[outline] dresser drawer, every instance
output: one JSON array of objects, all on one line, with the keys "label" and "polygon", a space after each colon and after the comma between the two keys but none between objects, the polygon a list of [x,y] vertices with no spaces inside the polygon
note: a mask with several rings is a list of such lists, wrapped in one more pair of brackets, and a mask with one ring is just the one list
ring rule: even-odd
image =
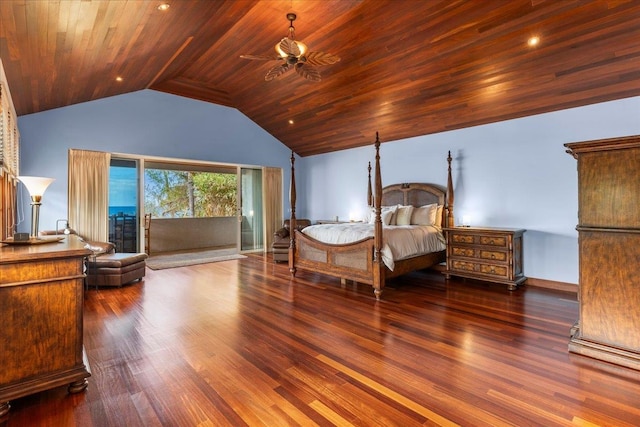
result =
[{"label": "dresser drawer", "polygon": [[460,246],[452,246],[450,256],[452,257],[456,257],[475,258],[485,260],[489,260],[499,262],[506,262],[508,257],[507,251],[502,251],[482,250],[470,247]]},{"label": "dresser drawer", "polygon": [[450,242],[453,244],[461,244],[478,245],[499,247],[503,248],[507,248],[508,244],[508,236],[500,235],[478,234],[461,233],[451,232],[450,237]]},{"label": "dresser drawer", "polygon": [[475,249],[466,247],[454,246],[451,249],[451,256],[464,257],[470,257],[468,258],[476,257],[476,253]]},{"label": "dresser drawer", "polygon": [[500,261],[503,262],[507,260],[507,252],[502,251],[498,251],[480,250],[479,253],[481,259]]},{"label": "dresser drawer", "polygon": [[451,274],[455,274],[456,271],[461,272],[471,272],[503,278],[508,278],[509,269],[505,266],[496,265],[457,260],[451,260]]}]

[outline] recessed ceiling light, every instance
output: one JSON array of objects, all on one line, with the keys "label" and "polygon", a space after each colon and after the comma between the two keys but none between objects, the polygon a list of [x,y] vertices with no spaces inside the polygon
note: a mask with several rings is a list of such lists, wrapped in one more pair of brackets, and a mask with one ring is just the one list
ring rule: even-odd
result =
[{"label": "recessed ceiling light", "polygon": [[169,9],[170,5],[170,4],[167,3],[163,3],[159,5],[158,4],[157,9],[160,11],[166,11]]},{"label": "recessed ceiling light", "polygon": [[120,76],[118,76],[114,79],[118,82],[122,82],[123,80],[124,79]]},{"label": "recessed ceiling light", "polygon": [[531,47],[537,46],[539,44],[540,40],[541,39],[537,36],[533,36],[528,39],[527,44]]},{"label": "recessed ceiling light", "polygon": [[288,122],[290,125],[294,124],[294,122],[291,118]]}]

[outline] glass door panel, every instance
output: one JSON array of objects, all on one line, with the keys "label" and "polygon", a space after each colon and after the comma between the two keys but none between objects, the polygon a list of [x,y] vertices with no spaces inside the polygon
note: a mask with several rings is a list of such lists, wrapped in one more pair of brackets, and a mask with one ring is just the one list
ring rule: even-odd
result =
[{"label": "glass door panel", "polygon": [[239,187],[240,202],[238,222],[239,222],[239,244],[240,250],[244,252],[251,251],[258,251],[262,250],[264,246],[263,239],[263,214],[262,191],[262,169],[240,168],[240,174]]},{"label": "glass door panel", "polygon": [[133,253],[138,252],[138,229],[139,219],[138,204],[138,175],[137,160],[111,159],[109,175],[109,241],[116,245],[116,252],[123,253]]}]

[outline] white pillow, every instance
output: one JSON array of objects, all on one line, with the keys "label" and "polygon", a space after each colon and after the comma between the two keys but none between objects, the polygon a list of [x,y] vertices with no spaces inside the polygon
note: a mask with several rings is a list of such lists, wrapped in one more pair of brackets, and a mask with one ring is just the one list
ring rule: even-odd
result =
[{"label": "white pillow", "polygon": [[[391,206],[380,206],[380,218],[384,217],[385,212],[389,212],[390,214],[388,222],[385,223],[384,220],[382,222],[386,225],[394,224],[396,211],[398,209],[398,205]],[[376,209],[371,207],[371,213],[369,216],[369,224],[373,224],[376,220]]]},{"label": "white pillow", "polygon": [[[385,225],[391,225],[395,211],[390,210],[386,210],[381,212],[381,220],[384,226]],[[375,218],[374,221],[375,223]]]},{"label": "white pillow", "polygon": [[[382,222],[386,225],[395,225],[395,216],[398,206],[396,205],[391,206],[381,206],[381,216]],[[375,222],[375,208],[371,208],[371,212],[368,223],[372,224]],[[390,214],[387,221],[384,220],[384,216],[386,212],[389,212]]]},{"label": "white pillow", "polygon": [[411,225],[412,214],[414,210],[414,206],[399,206],[396,212],[396,225]]},{"label": "white pillow", "polygon": [[443,211],[444,206],[442,205],[438,205],[436,214],[435,223],[434,225],[438,227],[442,227],[442,223]]},{"label": "white pillow", "polygon": [[431,204],[429,205],[422,206],[414,209],[411,221],[411,224],[420,225],[432,225],[436,224],[436,220],[437,210],[438,204]]}]

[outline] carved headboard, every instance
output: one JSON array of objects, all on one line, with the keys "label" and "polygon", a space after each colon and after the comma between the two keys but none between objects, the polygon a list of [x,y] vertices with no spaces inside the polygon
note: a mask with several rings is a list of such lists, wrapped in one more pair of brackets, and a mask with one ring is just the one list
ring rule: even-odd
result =
[{"label": "carved headboard", "polygon": [[[417,183],[405,183],[401,184],[395,184],[382,188],[382,206],[397,205],[411,205],[417,207],[436,203],[441,206],[447,206],[446,201],[446,188],[437,184]],[[441,224],[447,224],[447,210],[442,208],[442,219]]]},{"label": "carved headboard", "polygon": [[[441,224],[445,227],[454,226],[453,206],[454,200],[454,191],[452,182],[451,165],[452,159],[450,151],[447,157],[448,166],[447,177],[447,187],[436,184],[426,183],[406,183],[390,185],[381,189],[380,206],[401,205],[411,205],[416,207],[423,206],[435,203],[443,207],[442,212],[442,220]],[[371,187],[371,166],[369,162],[368,172],[369,172],[368,200],[369,206],[373,206],[374,199]],[[377,190],[380,191],[379,185]]]},{"label": "carved headboard", "polygon": [[418,207],[434,203],[441,205],[445,205],[446,197],[446,188],[435,184],[417,183],[405,183],[387,186],[382,189],[382,205],[386,206],[399,204],[402,205],[410,205]]}]

